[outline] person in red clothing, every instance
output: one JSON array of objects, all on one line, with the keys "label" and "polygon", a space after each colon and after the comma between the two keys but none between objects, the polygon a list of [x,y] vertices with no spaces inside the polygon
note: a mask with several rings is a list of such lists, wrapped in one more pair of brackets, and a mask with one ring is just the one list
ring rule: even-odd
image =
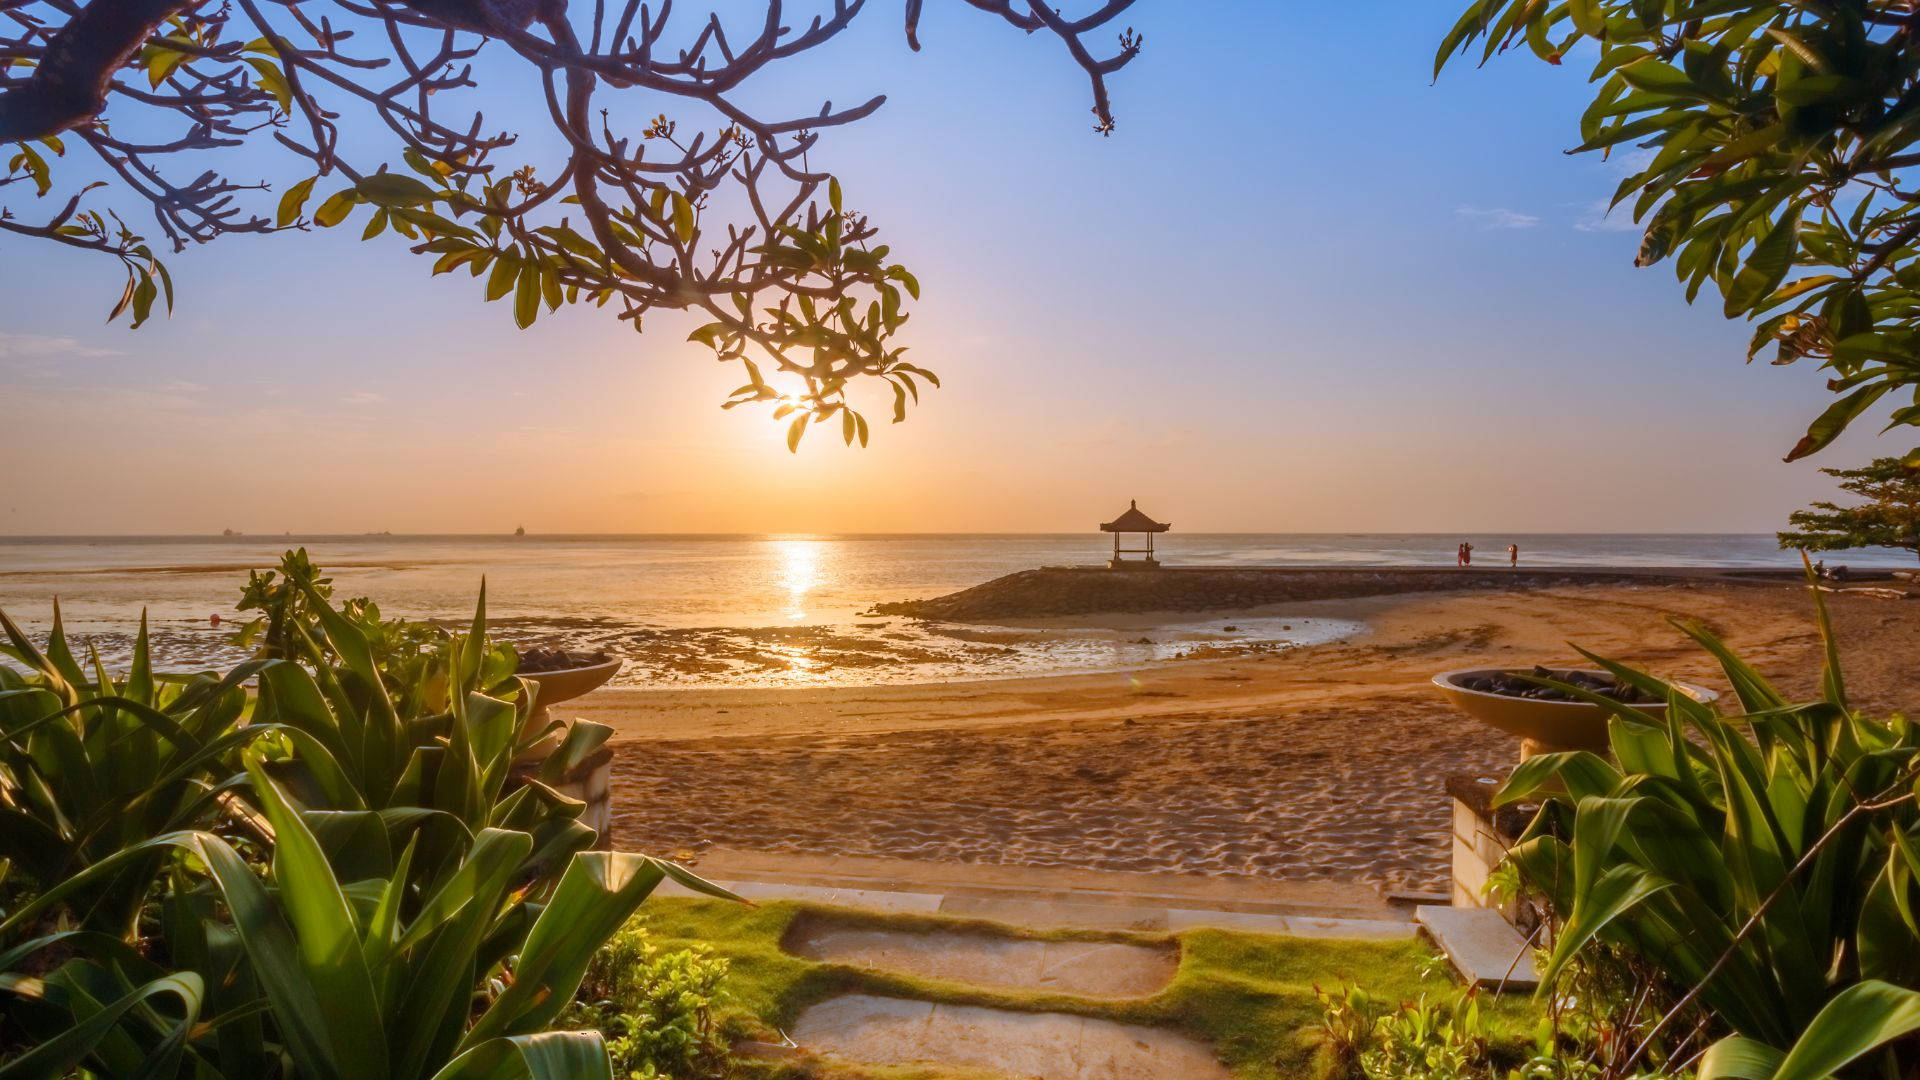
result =
[{"label": "person in red clothing", "polygon": [[1473,547],[1470,542],[1463,542],[1461,546],[1461,566],[1470,566]]},{"label": "person in red clothing", "polygon": [[1516,543],[1509,543],[1507,550],[1510,561],[1510,568],[1517,569],[1518,548]]}]

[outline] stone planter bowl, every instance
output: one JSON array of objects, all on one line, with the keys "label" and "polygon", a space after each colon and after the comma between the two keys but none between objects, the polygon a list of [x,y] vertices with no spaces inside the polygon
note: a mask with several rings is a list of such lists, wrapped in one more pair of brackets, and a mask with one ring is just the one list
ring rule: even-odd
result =
[{"label": "stone planter bowl", "polygon": [[[522,738],[544,729],[550,723],[549,708],[553,705],[578,698],[605,684],[621,669],[622,661],[616,658],[602,663],[583,667],[541,672],[520,673],[520,677],[537,685],[535,707],[528,719]],[[554,731],[519,756],[521,762],[544,758],[559,746],[564,732]]]},{"label": "stone planter bowl", "polygon": [[[1605,752],[1608,748],[1608,722],[1612,714],[1600,706],[1585,702],[1552,701],[1515,697],[1470,689],[1462,685],[1467,679],[1515,673],[1523,669],[1503,668],[1458,669],[1433,676],[1433,683],[1449,701],[1480,722],[1523,739],[1522,758],[1539,753],[1579,749]],[[1709,704],[1719,697],[1714,691],[1682,682],[1673,684],[1695,700]],[[1668,706],[1661,702],[1632,706],[1655,717],[1663,716]],[[1607,672],[1580,669],[1582,673],[1605,677]],[[1556,673],[1575,669],[1555,668]]]},{"label": "stone planter bowl", "polygon": [[520,673],[520,677],[538,685],[537,705],[543,707],[578,698],[608,682],[621,669],[622,661],[616,658],[597,665],[543,672]]}]

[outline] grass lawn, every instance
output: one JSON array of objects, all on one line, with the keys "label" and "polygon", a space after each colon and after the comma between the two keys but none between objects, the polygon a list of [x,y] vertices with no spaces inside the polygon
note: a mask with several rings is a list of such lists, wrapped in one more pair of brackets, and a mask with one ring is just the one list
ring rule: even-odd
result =
[{"label": "grass lawn", "polygon": [[[1210,1043],[1239,1078],[1328,1077],[1335,1069],[1321,1037],[1321,1009],[1313,988],[1358,984],[1376,996],[1397,1000],[1450,994],[1455,985],[1432,949],[1422,941],[1362,942],[1279,937],[1200,929],[1172,935],[1078,930],[1037,932],[998,924],[934,916],[871,913],[786,902],[749,906],[719,901],[653,898],[635,919],[663,951],[703,944],[731,962],[723,1019],[733,1035],[776,1041],[804,1006],[839,994],[857,992],[1030,1011],[1058,1011],[1175,1029]],[[1094,1000],[1044,992],[988,989],[815,961],[786,953],[781,946],[797,916],[809,911],[847,927],[872,929],[975,928],[1020,938],[1180,944],[1180,963],[1173,983],[1153,997],[1131,1000]],[[805,1077],[961,1080],[969,1071],[833,1066],[810,1061],[743,1062],[742,1075],[783,1079]],[[1511,995],[1488,1010],[1495,1032],[1518,1039],[1532,1029],[1534,1010],[1522,995]]]}]

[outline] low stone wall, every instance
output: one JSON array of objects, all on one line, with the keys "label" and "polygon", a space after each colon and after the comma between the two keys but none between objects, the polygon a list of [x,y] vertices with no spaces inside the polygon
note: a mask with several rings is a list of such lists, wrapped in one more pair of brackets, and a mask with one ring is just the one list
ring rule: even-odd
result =
[{"label": "low stone wall", "polygon": [[878,604],[871,614],[908,616],[957,622],[986,622],[994,619],[1169,611],[1237,610],[1287,602],[1409,593],[1477,589],[1519,589],[1637,582],[1674,584],[1689,580],[1712,580],[1722,583],[1766,583],[1784,580],[1779,575],[1672,569],[1612,570],[1425,567],[1387,568],[1272,568],[1174,567],[1116,570],[1103,567],[1048,567],[1014,573],[962,591],[935,598]]},{"label": "low stone wall", "polygon": [[[1492,903],[1485,889],[1490,876],[1525,829],[1537,807],[1530,805],[1493,808],[1492,795],[1498,785],[1496,778],[1454,775],[1445,779],[1452,806],[1451,905],[1457,907],[1487,907]],[[1502,915],[1510,922],[1516,921],[1518,910],[1510,898],[1498,905]]]}]

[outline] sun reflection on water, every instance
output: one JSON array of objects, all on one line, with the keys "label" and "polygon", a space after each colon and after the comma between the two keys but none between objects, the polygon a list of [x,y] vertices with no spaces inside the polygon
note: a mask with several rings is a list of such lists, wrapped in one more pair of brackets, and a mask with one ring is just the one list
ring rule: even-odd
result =
[{"label": "sun reflection on water", "polygon": [[779,578],[788,595],[786,616],[793,621],[802,621],[808,616],[805,607],[806,596],[820,581],[819,569],[824,541],[807,539],[788,539],[770,541],[780,561]]}]

